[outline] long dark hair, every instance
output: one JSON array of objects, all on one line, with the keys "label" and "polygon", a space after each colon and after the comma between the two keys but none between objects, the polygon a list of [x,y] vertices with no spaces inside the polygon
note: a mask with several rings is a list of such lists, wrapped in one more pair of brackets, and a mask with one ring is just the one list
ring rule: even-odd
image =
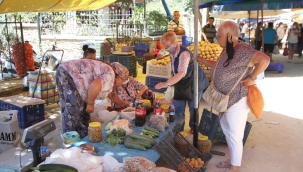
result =
[{"label": "long dark hair", "polygon": [[[231,60],[233,59],[235,51],[233,46],[233,42],[230,43],[228,40],[228,36],[227,35],[226,48],[226,52],[228,56],[228,59],[224,62],[223,66],[226,67],[229,65]],[[231,39],[232,41],[232,37],[231,35]]]}]

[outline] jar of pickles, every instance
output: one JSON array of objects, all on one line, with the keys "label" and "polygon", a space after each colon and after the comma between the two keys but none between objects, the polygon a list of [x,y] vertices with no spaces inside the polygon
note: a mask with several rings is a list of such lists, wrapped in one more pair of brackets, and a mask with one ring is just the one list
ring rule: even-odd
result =
[{"label": "jar of pickles", "polygon": [[211,142],[212,141],[208,140],[208,136],[199,136],[198,139],[197,147],[198,151],[202,154],[205,154],[210,153],[211,147]]},{"label": "jar of pickles", "polygon": [[91,122],[89,123],[88,132],[88,140],[91,142],[100,142],[102,139],[102,132],[101,123],[99,122]]}]

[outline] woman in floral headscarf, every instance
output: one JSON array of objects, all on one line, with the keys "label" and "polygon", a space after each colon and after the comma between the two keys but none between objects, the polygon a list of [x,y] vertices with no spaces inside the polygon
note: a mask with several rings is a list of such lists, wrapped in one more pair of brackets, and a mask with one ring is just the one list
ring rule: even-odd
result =
[{"label": "woman in floral headscarf", "polygon": [[[101,61],[86,59],[80,60],[72,60],[61,64],[58,68],[56,74],[56,82],[60,98],[60,103],[62,123],[62,128],[63,132],[73,131],[77,131],[80,135],[81,138],[87,136],[88,130],[88,125],[90,121],[90,115],[94,110],[94,103],[96,99],[103,99],[107,97],[112,92],[113,86],[118,86],[125,82],[125,78],[123,74],[118,74],[115,67],[105,62]],[[120,64],[120,68],[125,68],[122,70],[128,71],[125,67]],[[116,65],[120,63],[115,62]]]}]

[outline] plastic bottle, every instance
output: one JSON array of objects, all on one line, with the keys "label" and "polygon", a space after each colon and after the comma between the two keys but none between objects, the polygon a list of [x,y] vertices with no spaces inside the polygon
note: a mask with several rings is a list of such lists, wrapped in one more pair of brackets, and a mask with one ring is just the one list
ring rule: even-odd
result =
[{"label": "plastic bottle", "polygon": [[143,107],[142,102],[140,99],[137,106],[136,105],[135,116],[135,125],[138,126],[143,126],[145,123],[146,113],[146,109]]},{"label": "plastic bottle", "polygon": [[162,114],[162,110],[161,105],[158,98],[157,100],[156,98],[156,103],[154,109],[154,113],[155,115],[159,115]]},{"label": "plastic bottle", "polygon": [[139,101],[137,97],[136,96],[134,103],[134,107],[137,107]]},{"label": "plastic bottle", "polygon": [[169,111],[170,121],[170,122],[174,122],[175,116],[175,108],[173,104],[172,104]]}]

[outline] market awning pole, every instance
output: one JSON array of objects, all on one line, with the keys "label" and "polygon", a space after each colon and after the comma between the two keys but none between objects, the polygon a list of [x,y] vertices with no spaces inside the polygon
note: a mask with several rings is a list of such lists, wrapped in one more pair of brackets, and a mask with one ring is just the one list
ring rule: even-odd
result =
[{"label": "market awning pole", "polygon": [[41,45],[41,35],[40,30],[41,32],[40,23],[40,13],[38,13],[37,18],[37,23],[38,31],[39,45]]},{"label": "market awning pole", "polygon": [[262,28],[262,52],[265,53],[264,50],[264,28],[265,30],[263,23],[263,15],[264,5],[264,1],[263,0],[259,0],[261,1],[261,14]]},{"label": "market awning pole", "polygon": [[[249,19],[249,26],[252,27],[250,26],[251,20],[251,14],[250,16],[251,12],[252,11],[248,11]],[[251,41],[250,32],[250,28],[249,30],[249,48],[251,45],[250,39]]]},{"label": "market awning pole", "polygon": [[[198,100],[198,65],[197,61],[194,61],[194,100],[194,125],[195,123],[194,129],[193,146],[197,148],[198,132],[198,123],[199,119]],[[198,53],[198,17],[199,13],[198,4],[198,0],[194,0],[194,48],[194,57],[196,57]]]}]

